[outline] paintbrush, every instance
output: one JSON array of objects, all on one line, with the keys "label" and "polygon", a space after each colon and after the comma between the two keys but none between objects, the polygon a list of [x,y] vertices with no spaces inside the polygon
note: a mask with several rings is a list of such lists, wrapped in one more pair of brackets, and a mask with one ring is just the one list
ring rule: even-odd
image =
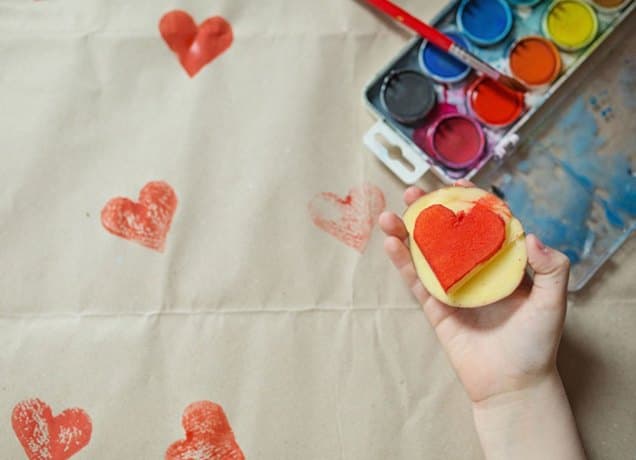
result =
[{"label": "paintbrush", "polygon": [[370,4],[379,10],[408,27],[437,47],[448,53],[467,65],[479,72],[504,85],[516,91],[523,92],[529,91],[525,85],[514,78],[504,74],[491,66],[457,44],[450,38],[438,30],[415,17],[400,7],[388,0],[365,0]]}]

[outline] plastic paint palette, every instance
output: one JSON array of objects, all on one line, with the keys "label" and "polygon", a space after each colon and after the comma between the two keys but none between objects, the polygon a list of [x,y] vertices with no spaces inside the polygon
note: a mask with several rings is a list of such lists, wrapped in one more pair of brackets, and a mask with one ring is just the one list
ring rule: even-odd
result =
[{"label": "plastic paint palette", "polygon": [[[482,177],[489,177],[488,185],[497,182],[497,175],[506,171],[509,186],[515,178],[502,160],[528,142],[549,116],[559,118],[556,108],[591,71],[591,63],[605,57],[614,31],[628,28],[619,26],[633,19],[636,2],[615,0],[458,0],[451,3],[430,23],[495,67],[525,82],[532,90],[523,96],[482,77],[420,38],[413,39],[364,89],[365,102],[378,121],[365,135],[364,143],[388,168],[406,184],[413,184],[430,171],[447,185],[461,178],[472,179],[480,170],[485,172],[474,179],[479,184]],[[431,105],[429,92],[416,117],[404,124],[383,101],[383,88],[391,75],[404,70],[428,79],[435,95]],[[579,289],[619,245],[629,224],[624,224],[617,238],[604,240],[593,256],[579,249],[568,252],[567,248],[554,244],[569,254],[574,263],[571,288]],[[524,217],[532,229],[532,214]],[[535,226],[536,232],[542,235],[543,229]]]},{"label": "plastic paint palette", "polygon": [[[364,95],[368,107],[379,120],[366,134],[364,140],[369,149],[406,184],[413,184],[430,170],[446,184],[462,178],[470,179],[494,157],[501,159],[515,149],[525,128],[537,121],[533,116],[567,81],[581,65],[634,9],[634,2],[615,0],[537,0],[457,0],[450,4],[430,23],[493,66],[522,80],[533,90],[524,95],[514,93],[494,82],[481,78],[463,64],[420,38],[414,40],[367,85]],[[434,148],[435,127],[440,115],[450,113],[464,115],[475,121],[481,133],[466,140],[474,147],[477,137],[484,136],[484,150],[474,152],[469,162],[465,156],[459,163],[438,153]],[[410,81],[421,81],[413,91],[402,94],[403,107],[387,104],[387,89],[404,88],[408,83],[396,84],[396,75]],[[387,144],[398,147],[403,157],[390,156]],[[404,117],[403,110],[415,112]],[[424,77],[429,80],[430,86],[423,82]]]}]

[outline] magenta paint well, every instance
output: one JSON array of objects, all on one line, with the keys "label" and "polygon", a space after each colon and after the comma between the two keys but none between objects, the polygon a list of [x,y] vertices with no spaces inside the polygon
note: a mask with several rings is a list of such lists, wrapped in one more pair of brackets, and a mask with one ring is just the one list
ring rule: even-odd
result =
[{"label": "magenta paint well", "polygon": [[431,139],[432,152],[441,162],[454,169],[462,169],[467,168],[475,164],[483,154],[485,145],[485,138],[484,133],[481,127],[476,121],[469,117],[461,114],[447,114],[439,119],[431,128],[429,132]]},{"label": "magenta paint well", "polygon": [[469,168],[477,163],[483,154],[486,142],[484,133],[478,122],[468,116],[459,113],[456,106],[446,103],[440,103],[434,109],[424,123],[414,131],[413,140],[419,147],[443,165],[449,168],[459,170]]},{"label": "magenta paint well", "polygon": [[436,105],[422,124],[415,129],[413,133],[413,140],[418,147],[429,154],[432,152],[431,137],[429,133],[430,128],[438,122],[440,118],[448,114],[455,114],[459,112],[456,106],[445,102],[441,102]]}]

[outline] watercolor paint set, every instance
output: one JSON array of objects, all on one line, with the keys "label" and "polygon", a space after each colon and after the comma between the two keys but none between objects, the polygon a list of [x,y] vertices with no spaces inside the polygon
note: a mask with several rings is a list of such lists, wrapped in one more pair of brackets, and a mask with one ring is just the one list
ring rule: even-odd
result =
[{"label": "watercolor paint set", "polygon": [[493,159],[498,164],[529,137],[533,127],[543,119],[542,107],[552,101],[584,62],[597,51],[605,40],[633,11],[636,4],[630,0],[457,0],[450,3],[431,23],[455,42],[495,68],[521,81],[530,90],[525,93],[517,92],[475,72],[467,66],[421,38],[414,39],[365,87],[364,100],[378,122],[364,135],[364,143],[390,170],[406,184],[414,184],[429,170],[447,184],[463,178],[470,179]]}]

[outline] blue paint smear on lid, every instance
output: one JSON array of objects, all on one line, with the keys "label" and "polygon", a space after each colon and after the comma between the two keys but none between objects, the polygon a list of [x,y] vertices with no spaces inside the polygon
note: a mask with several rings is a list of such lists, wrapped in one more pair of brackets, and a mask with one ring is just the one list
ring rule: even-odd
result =
[{"label": "blue paint smear on lid", "polygon": [[626,221],[636,216],[636,178],[630,172],[630,158],[623,153],[598,154],[608,141],[601,135],[594,113],[586,106],[586,98],[581,96],[574,101],[557,121],[554,130],[563,134],[551,145],[543,145],[543,151],[536,151],[524,161],[518,171],[522,174],[506,174],[499,185],[513,212],[524,224],[527,232],[537,234],[545,243],[562,251],[576,264],[586,257],[593,246],[598,228],[594,215],[602,215],[609,226],[621,230],[626,229]]},{"label": "blue paint smear on lid", "polygon": [[[426,43],[421,52],[420,62],[424,70],[432,77],[442,81],[449,82],[458,81],[466,77],[470,71],[469,67],[451,55],[430,43]],[[466,39],[460,33],[449,31],[445,31],[446,35],[452,39],[456,43],[467,50],[468,46]]]},{"label": "blue paint smear on lid", "polygon": [[[581,258],[585,244],[589,237],[590,232],[586,223],[593,203],[592,194],[575,183],[569,183],[566,188],[561,186],[568,180],[554,181],[539,188],[515,178],[510,178],[502,186],[505,196],[515,216],[522,221],[527,232],[537,234],[543,242],[564,252],[574,264],[579,262]],[[555,169],[551,161],[543,165],[535,163],[535,173],[548,174]]]},{"label": "blue paint smear on lid", "polygon": [[472,41],[481,45],[491,45],[497,43],[505,38],[511,30],[513,23],[513,18],[510,6],[503,0],[463,0],[458,9],[457,14],[457,23],[460,30]]}]

